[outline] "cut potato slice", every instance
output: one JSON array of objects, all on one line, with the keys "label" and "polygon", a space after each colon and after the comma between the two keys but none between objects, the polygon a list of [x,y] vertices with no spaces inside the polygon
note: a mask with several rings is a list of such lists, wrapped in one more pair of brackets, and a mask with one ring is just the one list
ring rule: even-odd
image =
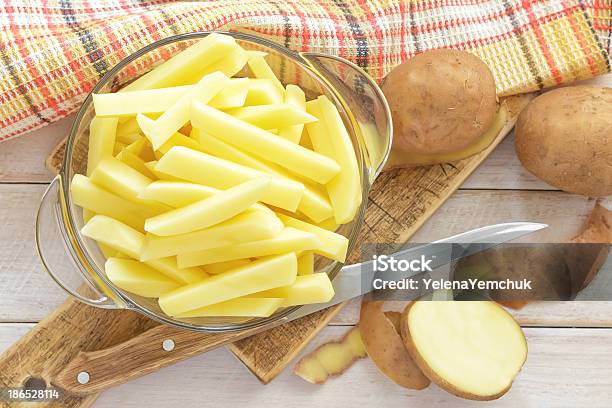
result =
[{"label": "cut potato slice", "polygon": [[263,105],[277,103],[282,103],[284,98],[282,93],[274,84],[270,79],[249,79],[249,87],[245,103],[246,106]]},{"label": "cut potato slice", "polygon": [[145,261],[156,258],[171,256],[218,247],[222,247],[244,242],[268,239],[277,236],[283,229],[283,225],[277,217],[262,211],[249,211],[209,228],[184,234],[166,237],[160,237],[148,233],[139,259]]},{"label": "cut potato slice", "polygon": [[295,173],[320,183],[326,183],[334,177],[340,170],[340,166],[331,159],[295,144],[257,127],[237,119],[223,112],[210,107],[198,101],[194,101],[192,105],[192,125],[228,143],[240,146],[258,156],[286,168]]},{"label": "cut potato slice", "polygon": [[334,216],[338,224],[347,223],[354,219],[356,213],[361,203],[361,179],[356,157],[350,137],[336,108],[326,96],[320,96],[317,100],[308,102],[309,111],[322,121],[324,126],[307,127],[315,151],[327,156],[338,163],[341,168],[340,173],[329,182],[326,187],[334,210]]},{"label": "cut potato slice", "polygon": [[124,148],[116,157],[116,158],[142,174],[147,177],[153,180],[157,178],[147,167],[145,161],[141,158],[131,152],[127,151]]},{"label": "cut potato slice", "polygon": [[90,123],[87,168],[87,175],[91,174],[101,159],[105,157],[113,155],[115,143],[117,126],[118,122],[117,118],[100,118],[94,117]]},{"label": "cut potato slice", "polygon": [[197,230],[206,228],[229,219],[241,213],[262,198],[268,189],[270,183],[268,177],[250,180],[184,207],[178,208],[148,219],[145,223],[145,230],[159,236],[167,236],[188,233]]},{"label": "cut potato slice", "polygon": [[[287,85],[285,93],[285,103],[294,106],[302,111],[306,111],[306,100],[304,91],[298,85]],[[278,130],[278,135],[294,143],[299,144],[303,133],[304,125],[301,124],[291,126],[282,128]]]},{"label": "cut potato slice", "polygon": [[249,106],[227,110],[227,113],[241,120],[263,129],[267,130],[302,124],[313,122],[319,119],[291,104],[284,103],[276,104]]},{"label": "cut potato slice", "polygon": [[213,248],[206,250],[181,254],[177,256],[179,266],[186,267],[204,265],[244,258],[258,257],[312,249],[319,247],[321,243],[314,234],[301,231],[294,228],[285,228],[282,232],[273,238],[230,245],[223,247]]},{"label": "cut potato slice", "polygon": [[267,257],[238,268],[177,289],[162,295],[159,299],[159,304],[164,313],[174,316],[203,307],[276,287],[290,285],[295,280],[297,273],[297,260],[294,253]]},{"label": "cut potato slice", "polygon": [[124,199],[107,191],[93,183],[88,177],[77,174],[73,178],[70,187],[73,202],[77,205],[98,214],[114,218],[140,231],[144,231],[144,226],[145,218],[149,215],[154,215],[148,209],[144,208],[140,205]]},{"label": "cut potato slice", "polygon": [[305,251],[297,257],[298,265],[298,274],[300,276],[313,274],[314,270],[314,251]]},{"label": "cut potato slice", "polygon": [[251,295],[249,296],[268,298],[284,298],[281,307],[288,307],[292,306],[327,302],[333,298],[334,294],[334,288],[327,274],[325,273],[312,273],[308,275],[297,276],[295,282],[290,285],[269,290]]},{"label": "cut potato slice", "polygon": [[177,316],[178,318],[201,317],[210,317],[214,316],[221,317],[270,317],[281,305],[284,299],[276,298],[237,298],[220,303],[207,306],[183,313]]},{"label": "cut potato slice", "polygon": [[117,258],[108,258],[105,264],[105,273],[111,282],[121,289],[143,297],[156,298],[181,286],[179,282],[173,280],[150,267],[134,260]]},{"label": "cut potato slice", "polygon": [[320,247],[313,248],[314,252],[327,257],[341,262],[345,261],[348,248],[348,239],[341,235],[286,215],[285,214],[277,213],[278,218],[279,217],[286,227],[291,227],[309,233],[315,234],[321,243]]},{"label": "cut potato slice", "polygon": [[[88,223],[82,228],[81,233],[86,236],[97,241],[97,242],[122,253],[134,259],[139,259],[145,242],[145,235],[134,229],[112,218],[100,215],[96,215],[90,219]],[[156,270],[177,281],[185,284],[195,282],[200,280],[207,276],[205,272],[199,268],[178,268],[175,258],[160,258],[146,261],[145,263]]]},{"label": "cut potato slice", "polygon": [[359,325],[363,343],[368,355],[383,374],[391,380],[402,387],[421,390],[429,386],[430,381],[423,373],[405,348],[401,337],[393,323],[382,310],[383,301],[368,301],[364,299],[361,306]]},{"label": "cut potato slice", "polygon": [[207,68],[239,47],[233,38],[229,36],[215,33],[212,33],[197,42],[121,89],[120,92],[169,87],[186,84],[185,79],[192,78],[194,83],[206,72]]},{"label": "cut potato slice", "polygon": [[[263,172],[197,151],[180,146],[175,146],[158,161],[155,170],[182,179],[221,189],[226,189],[249,180],[265,176]],[[267,194],[261,201],[289,211],[295,211],[303,196],[304,186],[298,182],[278,177],[272,177],[270,183]]]},{"label": "cut potato slice", "polygon": [[212,275],[216,275],[222,273],[244,266],[253,262],[251,259],[239,259],[235,260],[206,265],[202,267],[205,272]]},{"label": "cut potato slice", "polygon": [[161,180],[168,181],[184,181],[183,179],[176,177],[160,171],[156,169],[157,163],[159,162],[155,161],[150,161],[152,162],[146,162],[145,165],[147,169],[155,175],[155,177]]},{"label": "cut potato slice", "polygon": [[218,71],[205,76],[190,90],[180,98],[159,117],[149,131],[142,129],[146,136],[150,141],[155,151],[160,148],[170,137],[181,129],[190,119],[191,102],[197,99],[203,103],[209,102],[214,96],[220,92],[229,80],[225,75]]},{"label": "cut potato slice", "polygon": [[527,343],[521,328],[508,312],[493,301],[466,301],[462,302],[448,301],[419,301],[409,304],[402,315],[401,324],[402,336],[407,349],[425,375],[442,388],[460,397],[477,400],[490,400],[499,398],[508,391],[527,358]]},{"label": "cut potato slice", "polygon": [[218,94],[210,100],[209,105],[214,108],[223,110],[228,109],[242,107],[245,103],[249,88],[249,78],[232,78]]},{"label": "cut potato slice", "polygon": [[283,95],[285,90],[282,84],[266,61],[265,56],[253,54],[251,54],[248,60],[248,65],[251,72],[256,78],[262,79],[266,79],[270,80],[279,92]]},{"label": "cut potato slice", "polygon": [[97,116],[101,117],[124,116],[136,115],[138,113],[159,113],[165,111],[176,102],[185,94],[193,88],[193,85],[186,85],[167,88],[151,89],[127,92],[92,94],[95,111]]},{"label": "cut potato slice", "polygon": [[[290,173],[286,170],[276,165],[254,157],[236,147],[198,130],[194,129],[192,132],[193,139],[198,141],[202,151],[210,154],[263,172],[270,175],[284,178],[286,182],[295,183]],[[303,196],[297,208],[301,212],[314,221],[320,221],[333,216],[333,209],[325,191],[316,184],[301,181],[304,187]]]},{"label": "cut potato slice", "polygon": [[321,228],[333,232],[337,230],[339,226],[336,222],[334,217],[331,217],[318,223],[316,225]]}]

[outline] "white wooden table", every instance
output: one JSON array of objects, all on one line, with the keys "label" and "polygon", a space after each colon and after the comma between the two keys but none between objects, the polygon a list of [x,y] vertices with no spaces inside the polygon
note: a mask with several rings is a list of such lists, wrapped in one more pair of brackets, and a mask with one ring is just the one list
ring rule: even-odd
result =
[{"label": "white wooden table", "polygon": [[[308,384],[287,370],[269,385],[261,385],[226,349],[218,349],[108,391],[99,398],[95,407],[165,407],[179,404],[183,407],[231,407],[246,403],[251,407],[338,407],[380,405],[387,407],[457,407],[483,405],[453,397],[433,385],[421,392],[403,389],[386,380],[369,360],[361,360],[343,375],[320,386]],[[568,303],[531,304],[515,314],[526,328],[530,351],[527,363],[509,393],[501,399],[485,405],[496,407],[612,407],[612,302]],[[29,135],[0,144],[0,353],[64,300],[66,296],[42,270],[36,254],[34,240],[34,220],[39,200],[51,176],[44,166],[44,160],[55,145],[66,135],[72,121],[68,118]],[[560,192],[527,173],[514,156],[513,139],[510,135],[487,160],[416,235],[414,241],[422,242],[490,223],[517,220],[545,222],[551,224],[548,237],[568,238],[577,232],[595,201]],[[309,347],[307,351],[328,340],[339,337],[357,320],[359,305],[355,303],[347,306]],[[611,86],[612,75],[596,81]],[[612,199],[603,203],[611,208]]]}]

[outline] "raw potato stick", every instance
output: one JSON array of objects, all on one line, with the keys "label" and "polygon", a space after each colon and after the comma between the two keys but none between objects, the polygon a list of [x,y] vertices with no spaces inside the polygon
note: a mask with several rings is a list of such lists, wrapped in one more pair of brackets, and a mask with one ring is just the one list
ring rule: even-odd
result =
[{"label": "raw potato stick", "polygon": [[338,341],[333,341],[322,345],[309,354],[302,358],[295,367],[294,372],[296,375],[309,382],[315,384],[323,384],[329,377],[339,375],[345,372],[356,361],[367,356],[366,351],[362,342],[359,327],[353,327]]},{"label": "raw potato stick", "polygon": [[245,103],[246,106],[261,105],[277,103],[282,103],[284,98],[282,93],[274,84],[270,79],[256,79],[250,79],[249,84],[249,88]]},{"label": "raw potato stick", "polygon": [[282,307],[287,307],[299,305],[328,302],[334,295],[334,290],[331,281],[326,273],[313,273],[297,277],[294,283],[288,286],[271,289],[264,292],[254,294],[253,297],[274,298],[283,298]]},{"label": "raw potato stick", "polygon": [[227,113],[241,120],[263,129],[267,130],[308,123],[319,120],[313,116],[293,105],[285,103],[280,104],[272,104],[266,105],[248,106],[234,109],[226,110]]},{"label": "raw potato stick", "polygon": [[[227,189],[248,180],[265,176],[263,172],[197,151],[180,146],[175,146],[158,161],[155,167],[156,170],[175,177],[221,189]],[[304,187],[301,183],[291,180],[278,177],[271,177],[268,193],[261,201],[290,211],[296,210],[303,195]]]},{"label": "raw potato stick", "polygon": [[180,314],[176,317],[182,318],[197,317],[210,317],[214,316],[221,317],[268,317],[274,313],[281,305],[284,299],[278,298],[238,298],[207,306]]},{"label": "raw potato stick", "polygon": [[311,233],[317,236],[321,243],[319,247],[313,249],[314,252],[327,257],[341,262],[345,261],[348,248],[348,239],[341,235],[324,229],[317,226],[277,212],[277,215],[285,225],[286,227],[290,227],[307,232]]},{"label": "raw potato stick", "polygon": [[241,107],[245,105],[246,99],[248,92],[250,78],[231,78],[223,90],[213,97],[209,103],[210,106],[222,110]]},{"label": "raw potato stick", "polygon": [[174,316],[196,309],[247,295],[252,293],[290,284],[294,281],[297,275],[297,260],[294,252],[270,257],[267,257],[238,268],[180,288],[162,295],[159,299],[159,305],[166,314]]},{"label": "raw potato stick", "polygon": [[[299,87],[295,85],[287,85],[285,93],[285,103],[292,105],[303,111],[306,111],[306,100],[304,91]],[[304,124],[298,124],[296,125],[282,128],[278,130],[278,135],[294,143],[299,144],[301,139],[304,128]]]},{"label": "raw potato stick", "polygon": [[258,178],[250,180],[184,207],[172,210],[146,220],[145,225],[145,231],[161,236],[166,236],[182,234],[209,227],[227,220],[241,213],[261,199],[269,188],[269,178]]},{"label": "raw potato stick", "polygon": [[197,100],[206,103],[222,90],[225,85],[229,80],[225,75],[219,72],[215,72],[205,76],[189,91],[180,98],[159,117],[155,120],[154,124],[148,133],[145,132],[145,136],[150,140],[154,150],[156,150],[162,145],[176,132],[190,120],[190,109],[192,101]]},{"label": "raw potato stick", "polygon": [[271,133],[250,124],[241,121],[223,112],[210,107],[198,101],[194,101],[192,105],[192,125],[215,136],[228,143],[241,146],[256,155],[279,165],[299,175],[320,183],[326,183],[334,177],[340,170],[340,166],[333,160],[290,142]]},{"label": "raw potato stick", "polygon": [[[274,164],[257,159],[236,147],[198,130],[194,129],[192,133],[192,137],[199,142],[201,150],[207,153],[236,163],[248,167],[250,167],[270,175],[277,176],[293,182],[291,174],[282,168]],[[333,209],[325,191],[321,191],[318,185],[311,183],[302,181],[304,188],[303,196],[299,203],[297,210],[316,222],[333,216]]]},{"label": "raw potato stick", "polygon": [[156,298],[165,293],[180,287],[180,283],[162,274],[150,267],[137,261],[128,259],[112,258],[108,258],[105,264],[105,272],[108,278],[117,286],[123,290],[145,297],[152,298]]},{"label": "raw potato stick", "polygon": [[160,113],[165,111],[176,102],[184,95],[193,88],[193,84],[175,87],[134,91],[129,92],[109,93],[94,94],[92,95],[96,116],[100,117],[127,116],[132,116],[138,113]]},{"label": "raw potato stick", "polygon": [[112,156],[115,143],[116,134],[118,121],[117,118],[98,118],[94,117],[91,122],[90,125],[87,166],[87,175],[90,175],[101,159],[107,156]]},{"label": "raw potato stick", "polygon": [[[138,261],[144,244],[145,235],[134,229],[114,219],[101,215],[96,215],[90,219],[86,225],[82,228],[81,233],[85,236],[95,240]],[[160,258],[158,259],[152,259],[144,263],[172,279],[184,284],[200,281],[208,275],[199,268],[178,268],[175,258]]]},{"label": "raw potato stick", "polygon": [[251,54],[251,55],[247,62],[249,67],[255,78],[266,79],[270,80],[279,91],[279,92],[284,93],[285,90],[282,84],[266,61],[264,55],[259,55]]},{"label": "raw potato stick", "polygon": [[181,52],[171,58],[118,91],[121,92],[168,87],[180,85],[185,85],[184,79],[193,78],[193,82],[197,82],[208,67],[235,49],[239,47],[232,37],[220,34],[212,33],[200,40],[193,45]]},{"label": "raw potato stick", "polygon": [[239,259],[266,256],[312,249],[321,246],[319,239],[314,234],[302,231],[292,228],[285,228],[280,234],[272,238],[263,240],[247,242],[195,252],[179,254],[177,258],[179,266],[184,267],[198,266]]},{"label": "raw potato stick", "polygon": [[245,242],[269,239],[278,235],[284,227],[282,223],[274,214],[270,214],[260,211],[247,211],[228,220],[208,228],[184,234],[162,237],[156,236],[150,233],[146,235],[145,243],[139,259],[143,261],[186,253],[193,252],[219,247],[224,247]]}]

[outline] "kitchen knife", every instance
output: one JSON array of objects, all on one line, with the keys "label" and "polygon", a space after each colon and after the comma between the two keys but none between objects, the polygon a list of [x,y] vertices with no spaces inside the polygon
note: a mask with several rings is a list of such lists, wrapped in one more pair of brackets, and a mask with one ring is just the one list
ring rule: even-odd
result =
[{"label": "kitchen knife", "polygon": [[[80,352],[56,377],[52,383],[70,393],[82,395],[96,393],[155,371],[171,364],[302,317],[362,295],[371,291],[375,272],[371,261],[344,266],[333,279],[335,295],[329,302],[302,306],[271,324],[240,331],[213,333],[203,333],[184,330],[166,325],[157,326],[127,341],[103,350]],[[427,244],[421,245],[397,252],[393,256],[399,259],[412,259],[424,256],[431,260],[431,268],[435,269],[458,259],[493,247],[547,227],[546,224],[523,222],[517,222],[486,226]],[[420,270],[404,273],[406,278],[419,274]],[[460,252],[454,253],[456,246],[460,248]],[[414,296],[423,295],[415,291]],[[458,245],[439,245],[452,243]],[[450,247],[453,253],[448,253]]]}]

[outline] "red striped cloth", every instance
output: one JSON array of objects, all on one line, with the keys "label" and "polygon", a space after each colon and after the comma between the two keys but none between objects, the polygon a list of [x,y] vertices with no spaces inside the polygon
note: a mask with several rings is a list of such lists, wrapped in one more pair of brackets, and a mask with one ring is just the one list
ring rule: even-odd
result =
[{"label": "red striped cloth", "polygon": [[87,93],[107,70],[131,53],[152,42],[175,34],[193,31],[240,28],[279,42],[292,49],[331,53],[354,61],[379,81],[394,66],[417,53],[433,48],[448,47],[467,50],[480,56],[491,68],[496,78],[500,95],[528,92],[609,72],[612,28],[612,0],[422,0],[404,1],[382,0],[245,0],[185,1],[89,0],[3,0],[0,9],[0,141],[28,132],[64,117],[78,109]]}]

